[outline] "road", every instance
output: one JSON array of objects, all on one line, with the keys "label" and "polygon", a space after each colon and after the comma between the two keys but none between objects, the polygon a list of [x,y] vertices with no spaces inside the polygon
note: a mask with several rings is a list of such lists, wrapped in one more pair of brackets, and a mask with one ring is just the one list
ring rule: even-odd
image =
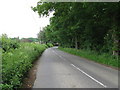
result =
[{"label": "road", "polygon": [[109,67],[107,67],[105,66],[94,62],[77,56],[69,54],[59,50],[55,47],[45,50],[45,51],[42,55],[40,59],[40,62],[37,70],[36,79],[34,83],[33,89],[34,88],[118,88],[118,71]]}]

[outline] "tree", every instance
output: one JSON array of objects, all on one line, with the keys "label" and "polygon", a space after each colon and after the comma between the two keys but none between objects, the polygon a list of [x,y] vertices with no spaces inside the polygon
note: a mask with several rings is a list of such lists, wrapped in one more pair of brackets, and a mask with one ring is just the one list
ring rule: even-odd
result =
[{"label": "tree", "polygon": [[35,11],[38,11],[38,13],[40,16],[44,15],[48,16],[50,12],[54,11],[55,12],[53,17],[52,17],[50,21],[50,25],[44,28],[46,29],[43,30],[44,34],[43,35],[46,42],[58,42],[61,46],[66,47],[72,47],[78,49],[86,49],[86,48],[97,51],[98,52],[110,52],[110,53],[114,51],[118,53],[119,49],[118,47],[120,43],[120,37],[119,39],[120,33],[120,26],[118,23],[120,16],[118,13],[119,11],[119,3],[105,3],[107,2],[99,3],[80,2],[75,3],[75,2],[70,3],[64,2],[65,3],[57,2],[38,2],[38,5],[32,9]]}]

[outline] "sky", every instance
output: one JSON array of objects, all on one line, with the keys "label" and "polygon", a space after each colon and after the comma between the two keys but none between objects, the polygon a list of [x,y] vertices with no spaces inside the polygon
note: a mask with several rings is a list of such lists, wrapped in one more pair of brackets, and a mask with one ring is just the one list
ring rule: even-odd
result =
[{"label": "sky", "polygon": [[37,37],[37,33],[41,30],[39,29],[42,28],[49,24],[49,18],[52,17],[52,13],[49,17],[41,17],[40,19],[39,15],[31,10],[31,6],[36,6],[38,1],[40,0],[1,0],[0,5],[0,35],[5,34],[7,34],[9,38],[10,37],[17,37],[19,36],[20,38]]}]

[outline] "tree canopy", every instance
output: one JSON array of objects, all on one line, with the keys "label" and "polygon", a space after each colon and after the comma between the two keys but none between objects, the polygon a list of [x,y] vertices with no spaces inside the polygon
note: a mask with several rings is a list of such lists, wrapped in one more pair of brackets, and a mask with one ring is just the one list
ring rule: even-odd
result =
[{"label": "tree canopy", "polygon": [[39,32],[38,37],[42,39],[42,42],[51,42],[53,43],[58,42],[60,46],[66,47],[70,47],[80,49],[89,49],[101,52],[101,51],[108,52],[112,53],[114,51],[118,53],[119,52],[120,40],[120,23],[117,22],[120,20],[119,10],[120,4],[116,2],[107,3],[105,2],[96,2],[98,3],[92,2],[93,3],[87,2],[38,2],[37,6],[33,8],[31,8],[35,11],[37,11],[40,16],[48,16],[50,12],[54,11],[54,15],[53,16],[50,20],[50,25],[46,26],[43,31]]}]

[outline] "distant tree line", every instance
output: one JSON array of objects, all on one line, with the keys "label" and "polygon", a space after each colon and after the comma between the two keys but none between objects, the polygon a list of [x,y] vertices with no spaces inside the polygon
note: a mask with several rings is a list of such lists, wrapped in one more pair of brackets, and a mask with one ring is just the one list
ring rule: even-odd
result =
[{"label": "distant tree line", "polygon": [[54,15],[53,16],[50,20],[50,25],[46,26],[42,32],[41,30],[38,34],[38,36],[39,40],[45,43],[49,42],[54,43],[59,43],[59,45],[63,47],[67,47],[79,49],[88,49],[96,51],[99,53],[104,52],[116,55],[120,54],[120,23],[117,22],[120,20],[120,16],[119,11],[120,4],[116,2],[112,3],[114,2],[105,3],[107,2],[96,2],[98,3],[92,2],[93,3],[87,2],[43,2],[38,2],[37,6],[32,8],[35,12],[36,10],[40,16],[48,16],[50,12],[54,11]]},{"label": "distant tree line", "polygon": [[38,38],[34,38],[30,37],[32,38],[23,38],[19,41],[24,42],[38,42]]}]

